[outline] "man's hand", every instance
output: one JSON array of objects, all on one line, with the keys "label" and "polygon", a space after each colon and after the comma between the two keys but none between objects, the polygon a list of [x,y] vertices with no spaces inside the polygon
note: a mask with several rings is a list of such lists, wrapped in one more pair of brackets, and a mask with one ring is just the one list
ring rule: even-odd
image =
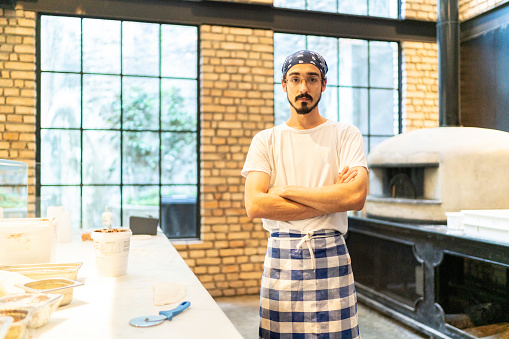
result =
[{"label": "man's hand", "polygon": [[347,183],[352,182],[357,175],[357,169],[353,168],[354,169],[350,169],[349,166],[345,166],[341,172],[339,173],[337,182],[336,183],[336,184],[341,183]]}]

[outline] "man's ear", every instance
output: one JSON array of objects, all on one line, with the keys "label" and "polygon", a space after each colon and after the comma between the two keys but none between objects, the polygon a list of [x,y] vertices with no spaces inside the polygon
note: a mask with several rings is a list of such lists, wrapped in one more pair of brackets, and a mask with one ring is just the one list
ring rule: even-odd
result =
[{"label": "man's ear", "polygon": [[286,92],[287,92],[287,84],[285,80],[286,79],[282,79],[281,83],[282,85],[283,91]]},{"label": "man's ear", "polygon": [[324,78],[322,81],[322,87],[321,91],[324,92],[325,88],[326,90],[327,78]]}]

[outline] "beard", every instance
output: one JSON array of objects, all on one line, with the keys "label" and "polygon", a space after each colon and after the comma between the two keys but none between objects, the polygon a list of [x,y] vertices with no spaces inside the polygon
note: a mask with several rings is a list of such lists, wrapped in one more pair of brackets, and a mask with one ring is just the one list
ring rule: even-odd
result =
[{"label": "beard", "polygon": [[[302,114],[302,115],[310,113],[312,110],[316,108],[321,99],[321,92],[320,95],[318,99],[315,103],[310,106],[308,106],[308,102],[302,102],[301,104],[301,108],[297,108],[290,100],[288,94],[287,97],[288,101],[298,114]],[[295,101],[296,101],[300,98],[304,98],[302,97],[308,98],[312,103],[313,99],[310,95],[306,94],[302,94],[295,97]]]}]

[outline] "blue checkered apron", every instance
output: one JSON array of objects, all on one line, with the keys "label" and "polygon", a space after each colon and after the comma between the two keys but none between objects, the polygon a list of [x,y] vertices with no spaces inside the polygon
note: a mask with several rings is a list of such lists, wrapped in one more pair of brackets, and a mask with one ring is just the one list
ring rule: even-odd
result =
[{"label": "blue checkered apron", "polygon": [[261,285],[260,318],[259,338],[334,338],[341,339],[360,338],[358,324],[357,303],[350,257],[342,234],[335,230],[324,230],[307,233],[291,230],[274,230],[269,239]]}]

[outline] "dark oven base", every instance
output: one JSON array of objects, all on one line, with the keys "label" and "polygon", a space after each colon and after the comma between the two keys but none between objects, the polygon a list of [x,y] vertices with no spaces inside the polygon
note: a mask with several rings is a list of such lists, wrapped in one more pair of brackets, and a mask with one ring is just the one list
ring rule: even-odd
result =
[{"label": "dark oven base", "polygon": [[509,244],[499,243],[487,240],[470,238],[457,234],[448,234],[445,225],[410,225],[368,218],[349,217],[349,231],[346,238],[352,260],[352,264],[359,300],[385,314],[394,318],[427,335],[437,338],[474,338],[491,335],[493,331],[500,330],[503,323],[509,323],[509,253]]}]

